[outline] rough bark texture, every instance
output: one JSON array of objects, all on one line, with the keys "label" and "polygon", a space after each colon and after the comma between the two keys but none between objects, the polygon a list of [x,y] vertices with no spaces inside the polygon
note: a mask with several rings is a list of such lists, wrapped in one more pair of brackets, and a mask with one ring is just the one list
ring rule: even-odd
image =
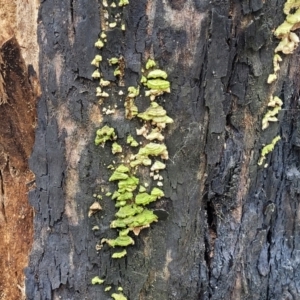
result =
[{"label": "rough bark texture", "polygon": [[[169,73],[173,92],[166,98],[165,107],[175,121],[165,137],[171,156],[163,179],[166,197],[154,205],[155,209],[164,209],[169,215],[135,238],[136,244],[128,249],[128,257],[116,261],[111,259],[111,249],[105,247],[97,253],[95,246],[101,238],[115,235],[109,226],[115,212],[114,204],[106,198],[102,201],[104,211],[88,219],[88,208],[93,202],[92,194],[108,186],[109,173],[105,167],[113,157],[109,151],[95,146],[93,142],[96,128],[112,119],[102,115],[94,93],[96,84],[91,78],[92,69],[90,62],[96,53],[93,45],[104,23],[101,12],[102,6],[95,0],[48,1],[41,2],[39,18],[38,36],[40,48],[39,69],[42,92],[42,96],[38,104],[38,126],[34,150],[30,163],[36,177],[36,190],[31,192],[31,202],[36,211],[34,243],[26,273],[27,280],[26,289],[27,299],[110,299],[101,286],[92,286],[89,281],[96,275],[107,278],[105,284],[121,285],[130,300],[143,299],[300,299],[299,264],[300,260],[299,207],[299,138],[298,87],[296,54],[284,60],[279,82],[271,88],[265,81],[272,68],[272,56],[276,43],[271,31],[283,21],[282,1],[205,1],[195,0],[181,1],[131,0],[130,5],[124,8],[125,34],[118,28],[109,30],[106,47],[103,52],[104,59],[123,54],[126,63],[125,86],[135,85],[145,60],[151,55]],[[261,120],[272,91],[283,99],[285,109],[280,118],[280,123],[273,124],[265,131],[261,132]],[[268,143],[278,133],[282,138],[271,155],[267,158],[269,166],[265,168],[256,166],[263,143]],[[136,121],[125,123],[121,117],[124,113],[121,103],[112,124],[121,138],[140,124]],[[108,104],[120,103],[113,86]],[[104,66],[102,70],[106,79],[114,80],[111,69]],[[140,97],[136,103],[143,108],[144,97]],[[101,226],[96,234],[90,229],[95,225]]]},{"label": "rough bark texture", "polygon": [[24,269],[28,264],[28,258],[33,240],[33,210],[28,201],[28,190],[33,186],[34,176],[28,166],[28,159],[32,151],[36,117],[36,101],[39,91],[36,69],[38,62],[36,55],[38,51],[36,36],[36,16],[37,10],[36,1],[10,1],[0,0],[0,119],[0,234],[1,238],[0,249],[0,269],[2,273],[0,277],[0,299],[9,299],[14,300],[25,299]]}]

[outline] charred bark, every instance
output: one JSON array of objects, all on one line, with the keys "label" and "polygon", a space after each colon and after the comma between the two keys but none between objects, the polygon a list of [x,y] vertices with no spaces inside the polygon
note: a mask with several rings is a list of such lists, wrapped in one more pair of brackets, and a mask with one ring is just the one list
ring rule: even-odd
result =
[{"label": "charred bark", "polygon": [[[136,84],[146,58],[153,56],[160,66],[169,71],[172,91],[166,98],[165,107],[175,122],[166,135],[170,158],[164,177],[165,197],[152,208],[167,211],[168,216],[140,234],[135,240],[136,244],[128,249],[128,257],[116,261],[111,259],[111,250],[105,247],[97,253],[95,246],[102,238],[115,233],[108,226],[115,212],[113,204],[107,200],[103,200],[104,211],[90,218],[86,216],[93,201],[92,194],[107,184],[109,173],[105,167],[112,156],[93,144],[95,129],[109,120],[101,112],[94,93],[96,83],[90,79],[93,68],[89,65],[96,52],[93,46],[104,23],[101,3],[95,0],[49,1],[41,2],[38,33],[40,49],[39,70],[42,95],[38,105],[38,125],[34,150],[30,161],[31,167],[36,176],[36,188],[30,195],[31,203],[36,210],[34,243],[26,273],[26,299],[110,299],[101,286],[91,286],[91,278],[98,274],[116,288],[120,283],[129,299],[296,299],[300,298],[299,261],[299,130],[297,54],[285,58],[279,80],[274,88],[284,101],[284,109],[279,121],[262,133],[261,120],[272,91],[266,80],[272,69],[272,57],[276,42],[271,33],[284,19],[282,11],[283,1],[160,1],[132,0],[124,10],[125,34],[118,28],[109,30],[103,59],[122,54],[126,63],[124,80],[126,87]],[[261,149],[275,134],[280,134],[282,139],[268,158],[268,168],[257,166]],[[136,120],[129,126],[116,117],[113,125],[121,138],[139,124]],[[114,77],[109,68],[103,68],[104,77],[113,81]],[[95,225],[101,226],[97,234],[90,229]],[[116,93],[110,101],[118,100]]]}]

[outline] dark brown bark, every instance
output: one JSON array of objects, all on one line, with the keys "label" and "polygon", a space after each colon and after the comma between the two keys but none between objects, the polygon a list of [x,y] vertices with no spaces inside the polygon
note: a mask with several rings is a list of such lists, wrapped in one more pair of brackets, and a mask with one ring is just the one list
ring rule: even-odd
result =
[{"label": "dark brown bark", "polygon": [[[113,157],[107,150],[95,146],[93,142],[96,129],[102,124],[109,123],[115,127],[121,140],[140,123],[135,120],[129,123],[121,119],[102,115],[95,94],[96,83],[90,79],[93,69],[89,64],[97,52],[93,46],[104,23],[101,12],[102,6],[95,0],[48,1],[41,3],[39,18],[40,76],[42,95],[38,105],[38,126],[34,150],[31,159],[31,167],[35,174],[37,189],[31,193],[31,202],[35,209],[35,240],[26,274],[27,279],[26,292],[29,299],[110,299],[101,286],[91,286],[91,278],[98,275],[115,287],[121,284],[128,299],[300,299],[299,262],[299,142],[298,81],[295,67],[297,54],[284,58],[279,81],[272,89],[266,82],[268,74],[272,71],[272,57],[276,42],[271,32],[285,19],[282,12],[283,1],[159,1],[133,0],[124,9],[125,33],[117,28],[108,31],[107,42],[103,51],[104,61],[113,56],[124,56],[126,66],[124,79],[126,87],[136,84],[145,61],[150,55],[169,73],[172,91],[165,99],[165,107],[175,122],[168,130],[166,136],[170,157],[164,176],[164,189],[166,196],[152,208],[165,210],[168,215],[135,238],[135,245],[129,248],[127,257],[116,261],[111,259],[111,249],[105,247],[97,253],[95,246],[103,237],[113,236],[114,232],[108,227],[116,210],[109,199],[102,200],[103,212],[88,219],[88,208],[94,202],[92,194],[107,186],[110,174],[105,167]],[[285,108],[279,120],[262,133],[261,122],[269,97],[274,92],[283,99]],[[267,160],[269,166],[264,168],[257,165],[262,145],[268,143],[277,134],[281,134],[281,140]],[[112,106],[119,99],[116,92],[118,88],[116,81],[111,91],[114,96],[107,100]],[[106,79],[115,80],[111,69],[103,63],[102,70]],[[144,96],[137,99],[138,107],[145,108]],[[101,226],[96,234],[90,229],[95,225]]]}]

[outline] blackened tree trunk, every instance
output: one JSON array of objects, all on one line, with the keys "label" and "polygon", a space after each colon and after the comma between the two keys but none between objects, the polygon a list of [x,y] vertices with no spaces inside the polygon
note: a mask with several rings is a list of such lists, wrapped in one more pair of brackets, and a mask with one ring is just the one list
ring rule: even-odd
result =
[{"label": "blackened tree trunk", "polygon": [[[128,299],[300,299],[299,264],[300,260],[299,203],[299,118],[297,52],[283,58],[279,79],[272,85],[267,85],[267,78],[273,68],[273,53],[278,42],[273,36],[273,30],[284,21],[283,1],[267,1],[133,0],[121,10],[96,0],[48,1],[40,3],[38,25],[40,98],[37,105],[37,125],[34,149],[30,161],[30,166],[36,177],[36,189],[30,193],[30,202],[35,210],[34,228],[35,232],[29,264],[26,270],[26,299],[110,299],[110,294],[103,290],[109,284],[113,291],[121,285]],[[112,250],[106,245],[98,251],[96,247],[102,238],[114,236],[115,232],[109,225],[116,211],[112,201],[105,197],[100,201],[103,210],[88,218],[89,208],[94,201],[93,195],[113,185],[107,181],[111,173],[106,167],[114,157],[107,148],[94,145],[95,131],[106,123],[114,127],[121,142],[140,125],[138,120],[124,120],[124,108],[117,91],[137,84],[143,67],[148,58],[154,58],[159,67],[168,72],[172,93],[163,96],[164,106],[175,122],[166,129],[165,139],[170,153],[163,180],[165,197],[152,204],[152,208],[161,212],[159,221],[135,237],[135,245],[128,247],[127,257],[119,259],[111,259]],[[97,53],[94,44],[103,29],[107,35],[101,68],[104,77],[112,82],[106,103],[112,107],[117,103],[116,116],[104,115],[95,93],[97,82],[90,76],[95,69],[89,64]],[[278,122],[273,123],[265,130],[261,131],[261,122],[270,96],[274,93],[283,100],[284,106]],[[107,58],[124,56],[125,67],[123,80],[116,80],[106,62]],[[280,135],[281,139],[267,159],[268,166],[257,166],[263,144],[269,144],[275,135]],[[127,30],[110,26],[116,10]],[[91,279],[96,276],[105,279],[105,286],[91,284]],[[136,101],[139,108],[145,108],[146,97],[141,96]],[[93,231],[95,225],[100,229]]]}]

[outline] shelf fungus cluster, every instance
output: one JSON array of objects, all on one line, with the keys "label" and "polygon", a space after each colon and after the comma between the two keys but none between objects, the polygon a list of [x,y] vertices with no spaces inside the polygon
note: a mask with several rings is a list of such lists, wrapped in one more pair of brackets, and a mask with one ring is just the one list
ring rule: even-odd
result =
[{"label": "shelf fungus cluster", "polygon": [[267,128],[269,126],[269,122],[277,122],[278,120],[277,116],[283,104],[282,100],[279,97],[275,96],[276,97],[271,96],[268,105],[269,108],[267,112],[264,116],[262,122],[262,128],[263,130]]},{"label": "shelf fungus cluster", "polygon": [[276,136],[275,139],[274,137],[270,144],[264,146],[261,152],[261,156],[259,160],[258,165],[262,165],[266,158],[266,155],[274,150],[274,148],[277,142],[281,139],[280,136]]},{"label": "shelf fungus cluster", "polygon": [[[278,74],[280,70],[280,64],[283,59],[281,55],[285,55],[292,54],[298,46],[300,40],[298,36],[294,31],[300,27],[300,0],[287,0],[284,6],[283,11],[286,16],[285,21],[275,30],[274,34],[280,41],[278,45],[274,51],[275,53],[273,57],[273,73],[269,74],[267,81],[268,85],[274,82],[278,79]],[[268,105],[268,110],[264,116],[262,120],[262,129],[264,130],[269,127],[269,123],[278,121],[277,115],[282,108],[283,104],[282,100],[278,97],[272,95],[269,100]],[[261,152],[261,157],[257,165],[262,165],[262,163],[266,157],[267,154],[272,151],[275,145],[281,138],[275,137],[270,144],[264,147]]]},{"label": "shelf fungus cluster", "polygon": [[280,66],[279,64],[282,60],[281,56],[277,53],[292,54],[298,46],[300,40],[297,34],[293,32],[300,27],[300,0],[287,0],[284,6],[283,10],[286,16],[285,21],[275,30],[274,34],[280,41],[278,45],[275,50],[275,54],[273,59],[274,71],[273,73],[269,75],[268,80],[269,84],[273,82],[277,79],[277,74],[280,70]]},{"label": "shelf fungus cluster", "polygon": [[[166,72],[157,68],[154,60],[149,59],[146,64],[146,71],[143,71],[143,83],[138,87],[128,86],[124,101],[124,121],[134,119],[139,120],[144,123],[141,128],[137,128],[135,133],[130,133],[124,138],[118,138],[116,131],[113,127],[106,125],[96,131],[95,144],[96,146],[100,145],[104,147],[107,143],[111,144],[111,148],[112,154],[117,156],[107,168],[112,171],[109,181],[117,188],[113,191],[107,191],[105,195],[115,202],[115,206],[118,210],[115,214],[115,219],[111,221],[110,228],[116,229],[118,233],[116,238],[102,238],[101,245],[97,247],[101,249],[104,243],[117,250],[112,254],[112,258],[119,259],[127,255],[127,247],[135,244],[131,233],[138,236],[142,229],[150,227],[151,223],[159,221],[157,215],[150,209],[146,206],[164,197],[163,184],[164,179],[161,173],[166,167],[165,161],[169,158],[167,147],[163,142],[165,138],[163,132],[167,125],[173,123],[173,119],[168,116],[166,111],[159,102],[165,101],[159,97],[156,102],[156,97],[161,96],[165,93],[170,93],[170,82],[166,80],[168,76]],[[140,113],[135,101],[136,97],[141,97],[140,91],[145,90],[145,95],[143,100],[148,101],[149,107],[144,111]],[[110,65],[118,64],[120,60],[114,58],[109,61]],[[91,216],[96,212],[91,206],[90,214]],[[120,91],[117,95],[122,96],[123,92]],[[143,174],[142,179],[139,178],[139,174]],[[150,175],[147,180],[145,174]]]}]

